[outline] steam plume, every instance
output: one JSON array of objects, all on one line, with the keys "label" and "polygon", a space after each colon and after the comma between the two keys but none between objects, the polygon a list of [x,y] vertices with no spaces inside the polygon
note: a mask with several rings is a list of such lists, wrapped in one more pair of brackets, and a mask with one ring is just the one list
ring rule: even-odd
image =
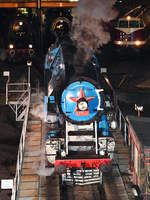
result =
[{"label": "steam plume", "polygon": [[95,50],[97,49],[104,44],[107,44],[110,40],[110,34],[106,29],[106,24],[117,17],[118,13],[113,7],[115,0],[80,0],[77,6],[74,10],[74,15],[77,17],[74,17],[73,22],[73,29],[71,35],[72,39],[77,42],[77,47],[80,49],[84,49]]},{"label": "steam plume", "polygon": [[37,175],[42,176],[50,176],[55,172],[55,168],[51,167],[52,168],[46,168],[45,163],[46,163],[45,158],[46,160],[45,155],[45,148],[44,146],[41,150],[41,151],[36,152],[38,153],[39,156],[40,154],[40,165],[39,167],[38,163],[34,162],[32,168],[35,172]]},{"label": "steam plume", "polygon": [[55,172],[55,168],[46,168],[45,163],[46,163],[45,158],[46,160],[45,155],[45,148],[44,146],[41,150],[41,157],[40,162],[41,160],[40,165],[40,167],[36,169],[37,174],[40,176],[50,176]]},{"label": "steam plume", "polygon": [[32,102],[37,101],[35,102],[39,101],[38,102],[30,111],[30,113],[35,117],[39,117],[43,122],[45,119],[44,104],[44,94],[45,93],[41,92],[40,93],[37,97],[36,93],[35,96],[34,94],[31,101],[34,101]]}]

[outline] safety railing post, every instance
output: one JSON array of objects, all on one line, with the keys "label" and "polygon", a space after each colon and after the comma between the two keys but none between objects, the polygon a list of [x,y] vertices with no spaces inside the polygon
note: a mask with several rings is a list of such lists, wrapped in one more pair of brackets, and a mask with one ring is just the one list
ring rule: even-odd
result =
[{"label": "safety railing post", "polygon": [[95,144],[96,150],[96,154],[98,154],[98,145],[97,132],[97,122],[95,120]]},{"label": "safety railing post", "polygon": [[68,156],[68,122],[66,120],[66,153]]},{"label": "safety railing post", "polygon": [[126,144],[127,140],[127,129],[126,131],[127,127],[126,122],[124,122],[124,139]]},{"label": "safety railing post", "polygon": [[121,113],[119,109],[119,127],[120,131],[122,127],[121,120]]}]

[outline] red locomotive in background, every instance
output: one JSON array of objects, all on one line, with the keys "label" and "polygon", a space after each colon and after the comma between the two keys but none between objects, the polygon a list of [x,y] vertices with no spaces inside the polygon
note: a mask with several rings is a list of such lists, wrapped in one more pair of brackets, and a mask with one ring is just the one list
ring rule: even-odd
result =
[{"label": "red locomotive in background", "polygon": [[146,44],[147,40],[146,33],[146,26],[142,18],[138,17],[135,17],[127,16],[125,17],[119,18],[116,23],[114,29],[114,43],[119,46],[128,47],[140,47]]}]

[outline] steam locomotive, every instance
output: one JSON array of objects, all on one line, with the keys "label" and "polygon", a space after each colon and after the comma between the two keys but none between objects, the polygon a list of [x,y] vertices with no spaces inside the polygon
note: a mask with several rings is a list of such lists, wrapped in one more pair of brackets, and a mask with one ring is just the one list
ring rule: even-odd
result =
[{"label": "steam locomotive", "polygon": [[81,185],[98,183],[102,182],[102,176],[103,172],[107,172],[111,167],[111,160],[113,157],[113,153],[115,145],[114,137],[112,137],[111,130],[116,128],[115,117],[113,112],[115,108],[112,92],[100,72],[100,67],[96,56],[91,52],[88,61],[81,63],[72,64],[71,62],[67,62],[65,58],[69,59],[73,61],[73,57],[67,53],[66,56],[63,45],[60,45],[55,47],[50,48],[46,56],[45,63],[45,95],[44,99],[45,119],[48,126],[48,131],[46,135],[46,155],[49,166],[54,166],[57,171],[61,173],[62,179],[65,183]]},{"label": "steam locomotive", "polygon": [[34,55],[35,51],[34,39],[32,26],[30,20],[29,22],[28,18],[20,14],[17,14],[11,21],[9,25],[8,36],[8,46],[6,49],[8,60],[12,61],[16,61],[19,59],[21,59],[31,57]]},{"label": "steam locomotive", "polygon": [[46,50],[46,54],[48,48],[58,37],[62,37],[64,35],[69,34],[71,27],[72,20],[72,16],[71,9],[65,8],[50,8],[45,11],[45,24],[44,39],[45,37],[44,43],[45,41],[44,45]]}]

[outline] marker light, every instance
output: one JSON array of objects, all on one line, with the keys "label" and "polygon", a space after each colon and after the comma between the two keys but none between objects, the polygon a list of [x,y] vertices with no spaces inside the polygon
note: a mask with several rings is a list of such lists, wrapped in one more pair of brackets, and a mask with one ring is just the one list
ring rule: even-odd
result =
[{"label": "marker light", "polygon": [[29,44],[29,48],[32,49],[33,45],[32,47],[32,44]]},{"label": "marker light", "polygon": [[9,46],[10,49],[13,49],[14,47],[13,43],[12,45],[11,43]]}]

